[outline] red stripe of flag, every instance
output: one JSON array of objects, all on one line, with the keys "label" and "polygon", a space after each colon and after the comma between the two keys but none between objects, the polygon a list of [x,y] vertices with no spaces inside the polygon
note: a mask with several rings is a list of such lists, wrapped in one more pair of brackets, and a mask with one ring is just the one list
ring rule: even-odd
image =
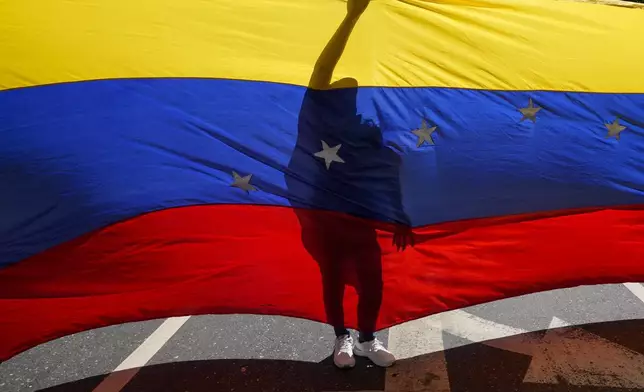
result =
[{"label": "red stripe of flag", "polygon": [[[415,229],[416,246],[399,253],[392,244],[393,227],[327,212],[299,211],[281,207],[220,205],[177,208],[148,214],[107,227],[0,270],[0,360],[45,341],[82,330],[119,323],[188,314],[227,314],[234,313],[279,314],[326,322],[319,259],[303,241],[302,218],[318,222],[343,222],[344,242],[330,254],[351,255],[349,243],[364,241],[365,227],[375,229],[382,271],[382,298],[377,327],[382,328],[438,312],[531,292],[576,285],[644,280],[644,205],[619,209],[568,211],[456,222]],[[346,323],[356,327],[357,290],[347,289],[344,298]],[[347,274],[349,286],[358,281],[354,272]],[[347,262],[342,268],[350,271],[355,265]],[[331,235],[328,245],[338,238]]]}]

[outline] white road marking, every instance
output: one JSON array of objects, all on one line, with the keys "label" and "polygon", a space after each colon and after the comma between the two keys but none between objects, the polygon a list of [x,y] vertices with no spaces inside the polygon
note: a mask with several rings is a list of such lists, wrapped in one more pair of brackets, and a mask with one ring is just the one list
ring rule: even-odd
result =
[{"label": "white road marking", "polygon": [[637,297],[643,302],[644,302],[644,286],[641,285],[643,284],[637,283],[624,283],[624,286],[628,289]]},{"label": "white road marking", "polygon": [[559,318],[555,317],[553,317],[548,328],[549,329],[553,329],[571,326],[572,325],[563,320]]},{"label": "white road marking", "polygon": [[442,327],[444,331],[474,343],[482,343],[489,346],[530,356],[532,347],[535,342],[536,337],[525,330],[498,323],[473,315],[462,310],[457,310],[444,313],[441,316]]},{"label": "white road marking", "polygon": [[484,319],[461,310],[453,310],[402,324],[389,330],[389,349],[400,359],[409,358],[425,354],[442,351],[444,350],[442,335],[443,331],[476,343],[485,342],[493,347],[504,346],[499,348],[517,352],[515,347],[508,348],[505,342],[487,342],[496,339],[525,334],[529,331],[497,323]]},{"label": "white road marking", "polygon": [[461,310],[456,310],[449,312],[443,313],[441,318],[444,330],[452,334],[473,342],[481,342],[516,335],[526,334],[529,331],[497,323],[491,321],[471,314]]},{"label": "white road marking", "polygon": [[146,365],[149,361],[178,330],[179,330],[191,316],[185,316],[166,319],[137,349],[133,352],[109,375],[92,391],[95,392],[120,392],[138,372],[140,368]]},{"label": "white road marking", "polygon": [[388,342],[389,350],[395,355],[398,360],[404,359],[435,352],[440,352],[444,350],[442,335],[442,328],[440,324],[440,319],[437,323],[435,319],[441,315],[437,315],[411,321],[389,329]]}]

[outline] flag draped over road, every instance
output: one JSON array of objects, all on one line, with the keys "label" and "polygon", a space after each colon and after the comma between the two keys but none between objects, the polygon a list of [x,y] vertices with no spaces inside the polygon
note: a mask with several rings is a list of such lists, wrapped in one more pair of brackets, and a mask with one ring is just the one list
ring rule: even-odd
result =
[{"label": "flag draped over road", "polygon": [[[334,323],[341,317],[351,327],[370,324],[382,328],[441,311],[536,291],[576,285],[644,280],[644,86],[644,9],[549,0],[373,0],[365,11],[357,4],[333,0],[157,1],[47,1],[0,1],[0,310],[0,360],[64,334],[117,323],[186,314],[276,314]],[[344,303],[344,314],[331,304],[335,298]]]}]

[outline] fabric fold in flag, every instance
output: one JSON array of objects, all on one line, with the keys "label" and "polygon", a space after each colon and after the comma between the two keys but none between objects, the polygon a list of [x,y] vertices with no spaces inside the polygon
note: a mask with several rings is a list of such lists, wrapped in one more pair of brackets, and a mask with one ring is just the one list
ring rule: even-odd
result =
[{"label": "fabric fold in flag", "polygon": [[638,76],[644,62],[637,38],[644,35],[644,9],[561,1],[457,0],[398,0],[280,2],[257,0],[236,4],[223,1],[103,2],[93,1],[54,2],[36,7],[32,1],[0,4],[0,58],[0,125],[0,310],[1,360],[55,337],[105,325],[179,315],[244,313],[292,316],[365,329],[380,329],[442,311],[538,291],[586,284],[636,281],[644,279],[644,78]]}]

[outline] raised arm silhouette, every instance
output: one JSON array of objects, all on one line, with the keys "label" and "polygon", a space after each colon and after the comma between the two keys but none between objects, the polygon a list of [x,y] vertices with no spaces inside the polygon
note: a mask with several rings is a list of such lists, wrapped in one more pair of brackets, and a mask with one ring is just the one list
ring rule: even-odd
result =
[{"label": "raised arm silhouette", "polygon": [[356,88],[358,84],[357,80],[352,78],[347,78],[341,79],[332,84],[331,81],[336,67],[345,49],[350,36],[357,22],[366,9],[370,1],[368,0],[355,0],[347,2],[347,14],[336,31],[327,44],[317,60],[309,82],[309,88],[313,89],[322,90],[330,88]]}]

